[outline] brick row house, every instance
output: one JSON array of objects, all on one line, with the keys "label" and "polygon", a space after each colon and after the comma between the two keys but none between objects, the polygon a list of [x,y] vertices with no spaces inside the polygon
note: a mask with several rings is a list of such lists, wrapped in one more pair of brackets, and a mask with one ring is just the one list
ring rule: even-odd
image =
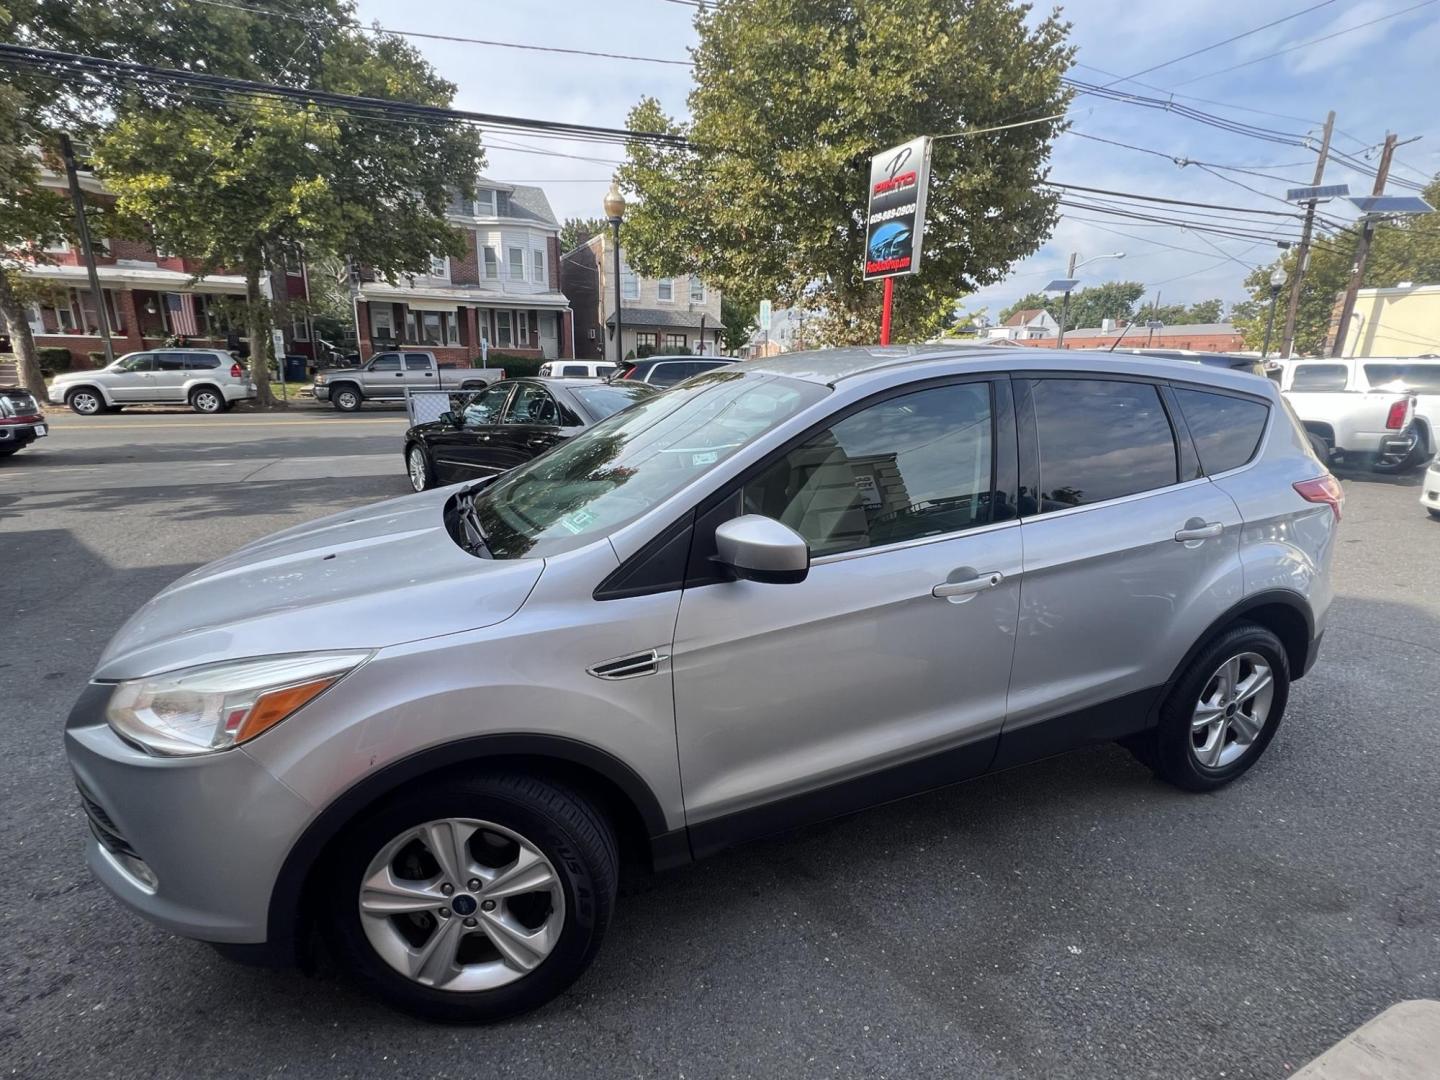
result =
[{"label": "brick row house", "polygon": [[559,225],[542,188],[505,184],[480,176],[474,200],[452,195],[446,217],[463,234],[466,250],[463,257],[433,256],[429,273],[387,283],[362,268],[356,296],[356,314],[362,358],[403,344],[428,348],[446,366],[469,366],[482,355],[482,345],[505,353],[548,358],[572,356],[569,303],[560,290]]},{"label": "brick row house", "polygon": [[[237,344],[226,317],[227,310],[244,299],[244,277],[220,272],[196,278],[197,263],[158,252],[145,240],[115,238],[95,240],[95,260],[115,356],[151,348],[182,338],[187,345],[223,348]],[[103,353],[99,316],[89,286],[83,255],[78,248],[66,244],[46,250],[47,262],[38,262],[26,268],[26,275],[52,286],[50,298],[30,306],[29,324],[38,348],[67,348],[74,368],[104,365],[91,354]],[[79,179],[89,206],[102,209],[114,201],[97,177],[84,173]],[[287,293],[296,300],[308,300],[308,281],[304,265],[297,265],[286,274]],[[293,328],[295,352],[309,355],[311,334],[308,321],[300,317]],[[45,171],[41,179],[48,187],[65,190],[64,175]]]},{"label": "brick row house", "polygon": [[687,350],[695,354],[721,355],[721,293],[695,276],[668,278],[643,278],[629,267],[621,247],[620,292],[622,341],[615,342],[614,242],[608,233],[601,233],[561,257],[561,285],[574,311],[577,358],[615,361],[632,355],[644,357],[662,349]]}]

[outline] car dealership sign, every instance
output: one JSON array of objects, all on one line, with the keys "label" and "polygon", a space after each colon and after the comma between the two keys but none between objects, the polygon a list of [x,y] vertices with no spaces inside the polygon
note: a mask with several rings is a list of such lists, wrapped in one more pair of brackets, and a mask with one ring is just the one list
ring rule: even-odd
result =
[{"label": "car dealership sign", "polygon": [[929,179],[931,139],[923,136],[874,157],[871,165],[867,217],[864,280],[872,280],[918,272],[921,259],[926,197]]}]

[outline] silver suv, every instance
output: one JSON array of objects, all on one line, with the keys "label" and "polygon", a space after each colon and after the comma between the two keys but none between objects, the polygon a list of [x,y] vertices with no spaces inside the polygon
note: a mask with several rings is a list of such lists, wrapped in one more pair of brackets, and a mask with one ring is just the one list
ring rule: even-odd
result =
[{"label": "silver suv", "polygon": [[1191,791],[1215,790],[1253,767],[1279,726],[1291,682],[1312,667],[1325,623],[1342,494],[1265,378],[1144,357],[944,347],[793,354],[708,372],[636,404],[500,478],[379,503],[276,534],[186,576],[145,605],[116,635],[68,722],[66,745],[92,829],[89,864],[111,891],[154,923],[244,956],[292,958],[314,931],[328,935],[341,959],[387,1001],[432,1018],[491,1020],[539,1005],[569,985],[593,959],[613,910],[621,860],[670,868],[736,843],[1102,740],[1120,740],[1165,780]]},{"label": "silver suv", "polygon": [[104,369],[61,374],[52,381],[51,394],[60,397],[74,412],[87,416],[120,409],[128,404],[157,403],[189,404],[196,412],[211,414],[226,411],[235,401],[255,398],[257,390],[247,371],[230,353],[219,349],[166,348],[126,354]]}]

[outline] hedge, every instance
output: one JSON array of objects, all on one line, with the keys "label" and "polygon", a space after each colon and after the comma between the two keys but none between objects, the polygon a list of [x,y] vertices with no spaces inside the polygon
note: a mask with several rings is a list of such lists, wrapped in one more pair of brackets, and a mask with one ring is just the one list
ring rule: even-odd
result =
[{"label": "hedge", "polygon": [[507,378],[517,378],[537,375],[541,365],[547,361],[542,357],[538,357],[510,354],[490,349],[488,356],[488,362],[483,364],[479,357],[474,360],[475,367],[487,366],[493,368],[499,367],[505,370]]},{"label": "hedge", "polygon": [[69,349],[62,347],[41,347],[36,350],[37,360],[42,367],[48,368],[58,371],[65,371],[70,369],[73,363],[72,356]]}]

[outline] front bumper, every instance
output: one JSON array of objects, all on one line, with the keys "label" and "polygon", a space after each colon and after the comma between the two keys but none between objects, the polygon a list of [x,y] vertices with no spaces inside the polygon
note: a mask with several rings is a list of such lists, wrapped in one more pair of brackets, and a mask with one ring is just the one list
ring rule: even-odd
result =
[{"label": "front bumper", "polygon": [[317,382],[313,384],[312,389],[315,399],[321,401],[328,401],[330,397],[330,387],[326,384]]},{"label": "front bumper", "polygon": [[1435,513],[1440,514],[1440,457],[1429,466],[1425,474],[1421,487],[1420,504]]},{"label": "front bumper", "polygon": [[[94,875],[122,902],[152,922],[179,935],[217,943],[256,944],[266,941],[272,891],[285,857],[316,812],[240,748],[189,758],[155,758],[122,741],[106,723],[104,712],[112,687],[91,683],[73,709],[66,726],[65,747],[91,827],[87,842],[87,860]],[[148,882],[130,860],[139,858],[154,876]]]},{"label": "front bumper", "polygon": [[35,440],[48,434],[48,424],[42,420],[34,423],[20,424],[0,424],[0,449],[11,449],[28,445]]}]

